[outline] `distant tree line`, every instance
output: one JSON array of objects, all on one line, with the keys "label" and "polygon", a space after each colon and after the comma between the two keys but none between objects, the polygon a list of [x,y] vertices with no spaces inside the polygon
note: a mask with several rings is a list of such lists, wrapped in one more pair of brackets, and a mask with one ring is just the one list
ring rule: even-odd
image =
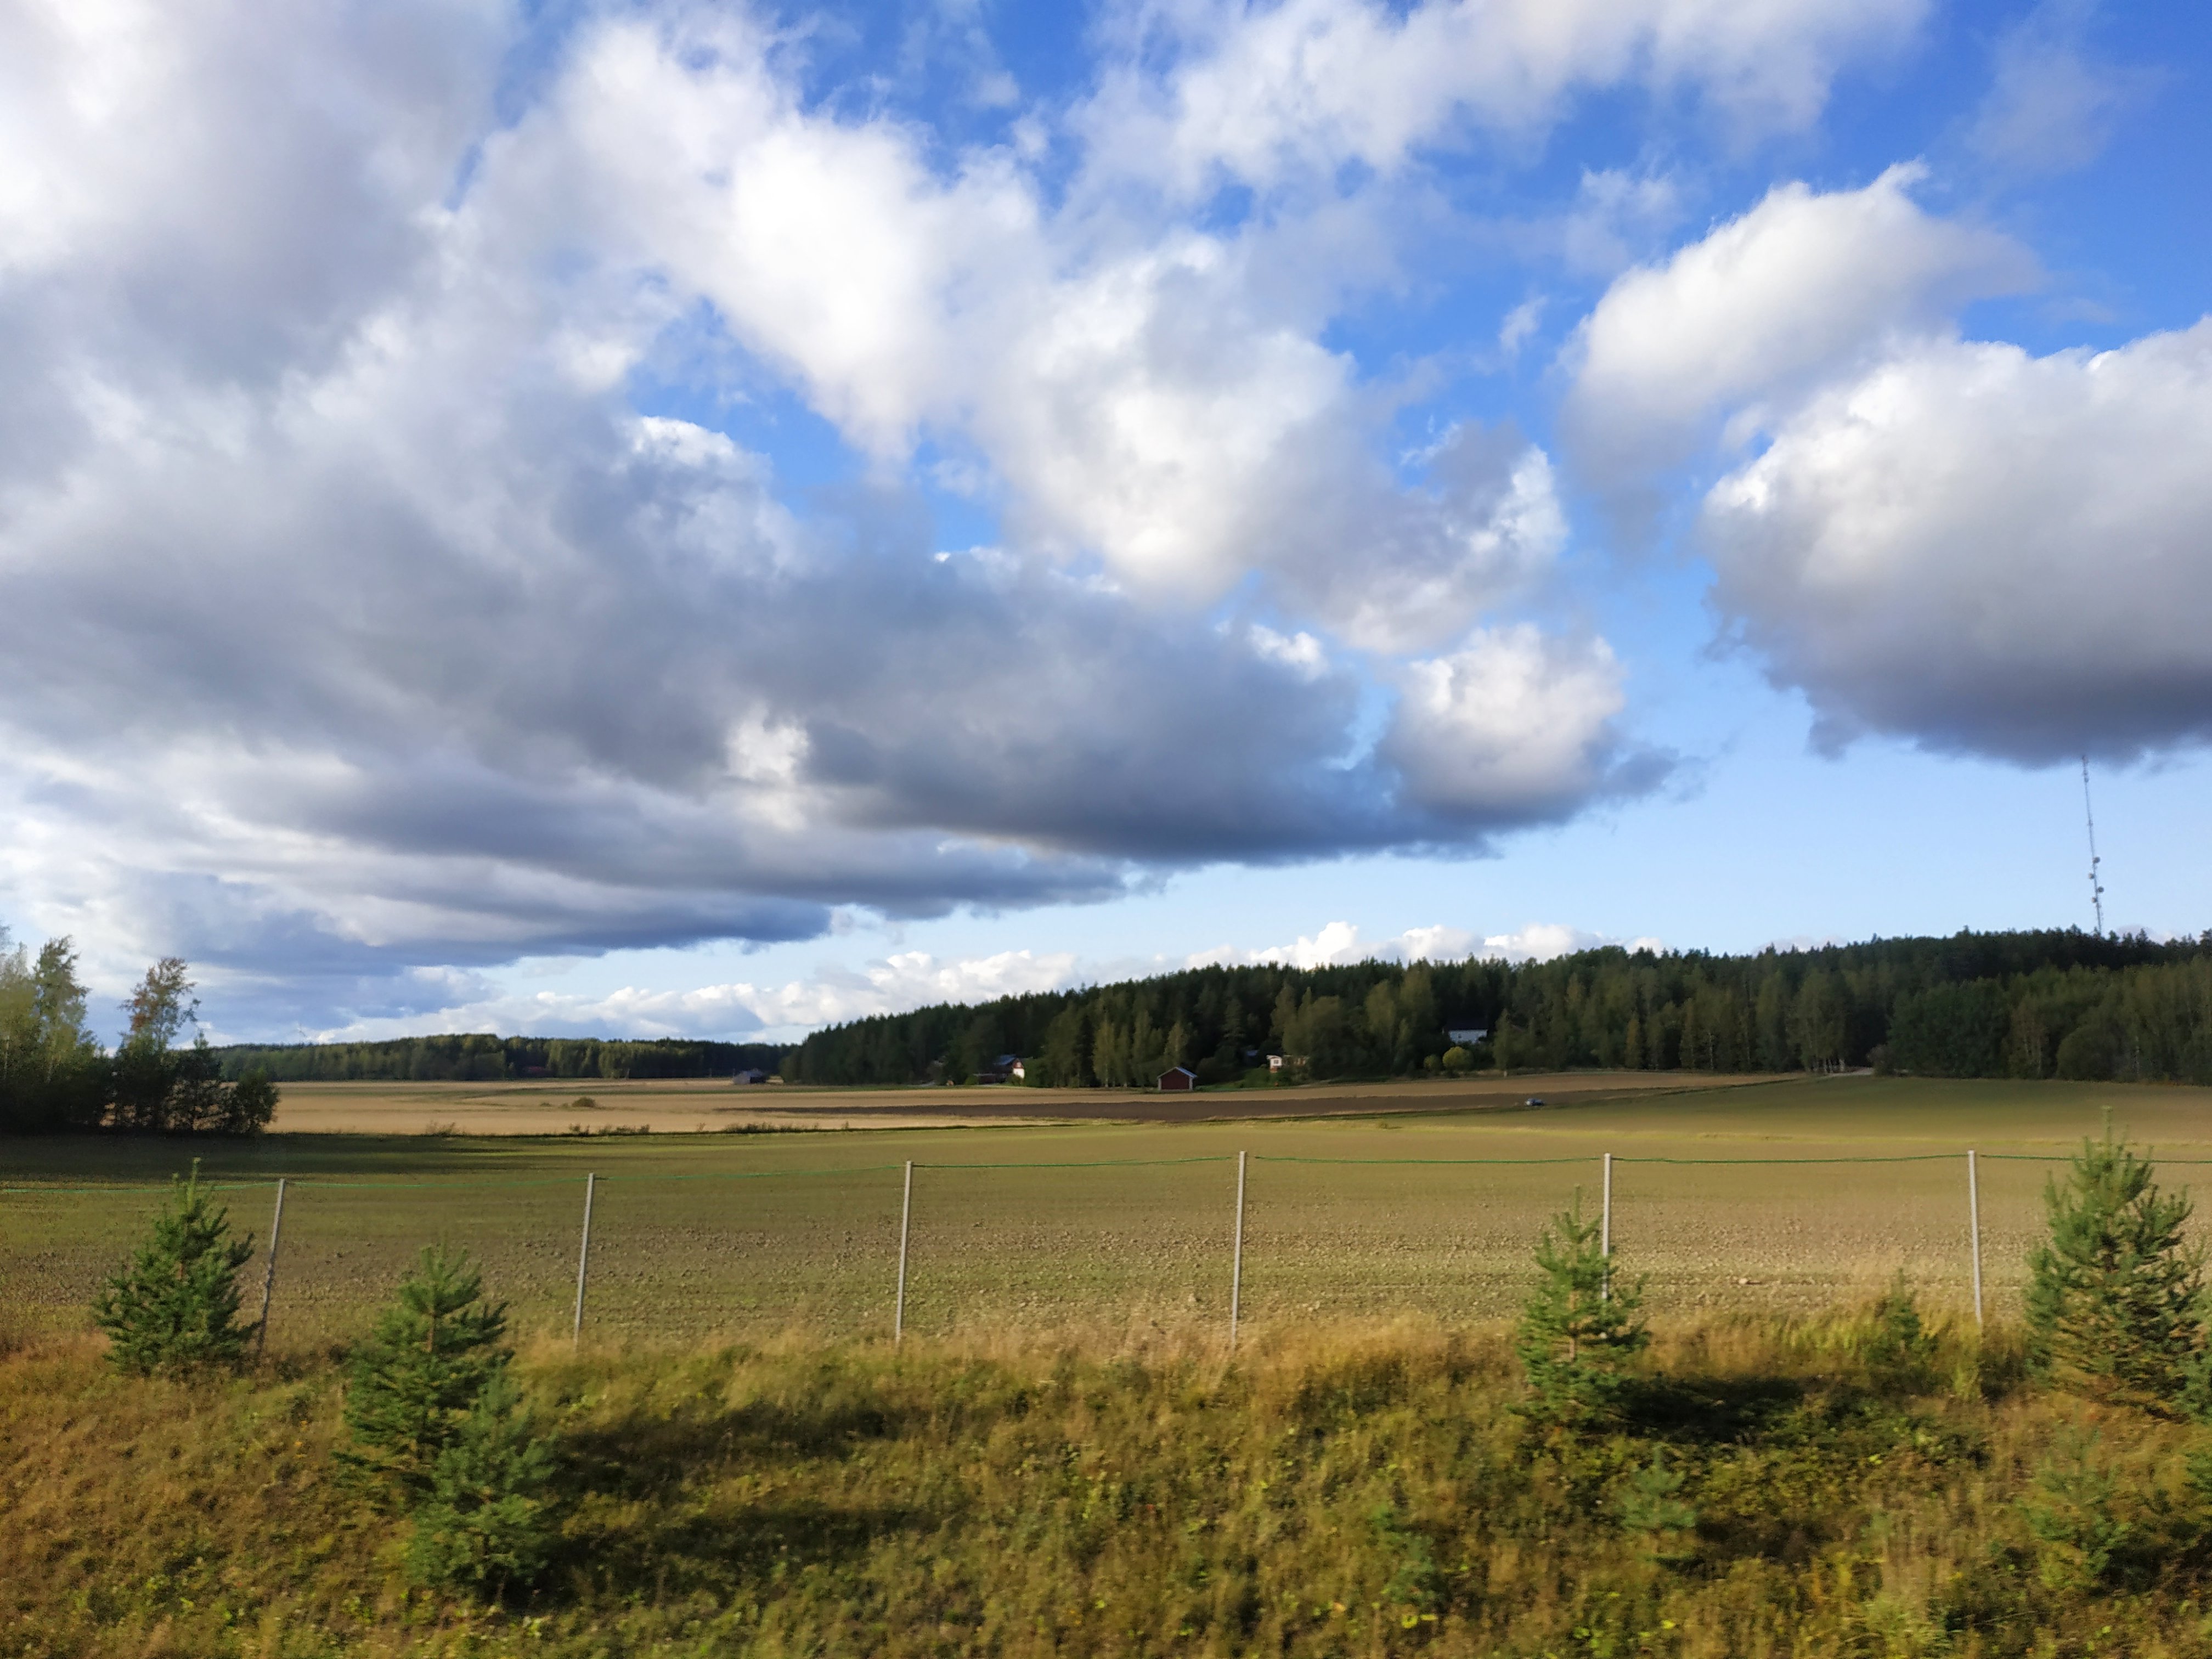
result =
[{"label": "distant tree line", "polygon": [[137,1132],[251,1133],[265,1126],[274,1113],[277,1093],[266,1073],[249,1067],[228,1075],[203,1035],[179,1047],[185,1028],[197,1024],[197,1006],[185,963],[172,957],[155,963],[124,1006],[128,1025],[112,1052],[103,1048],[88,1024],[88,992],[77,977],[77,958],[69,938],[48,940],[34,957],[0,929],[0,1133],[104,1128]]},{"label": "distant tree line", "polygon": [[[2212,1081],[2212,934],[2178,942],[2050,930],[1891,939],[1740,956],[1601,949],[1522,965],[1482,960],[1407,964],[1376,961],[1304,969],[1273,965],[1201,968],[1109,986],[933,1007],[834,1026],[809,1036],[781,1061],[786,1080],[828,1085],[910,1084],[972,1078],[1006,1054],[1024,1058],[1026,1082],[1046,1086],[1147,1086],[1172,1065],[1192,1066],[1202,1085],[1259,1079],[1260,1056],[1284,1054],[1308,1077],[1395,1077],[1468,1066],[1778,1072],[1860,1066],[1926,1075]],[[1447,1031],[1472,1027],[1491,1034],[1476,1050],[1455,1050]]]},{"label": "distant tree line", "polygon": [[656,1079],[728,1077],[744,1068],[773,1072],[784,1052],[780,1046],[678,1039],[639,1041],[468,1034],[433,1036],[384,1041],[270,1045],[228,1045],[215,1049],[225,1077],[238,1077],[258,1068],[276,1081],[492,1081],[540,1076],[567,1079]]}]

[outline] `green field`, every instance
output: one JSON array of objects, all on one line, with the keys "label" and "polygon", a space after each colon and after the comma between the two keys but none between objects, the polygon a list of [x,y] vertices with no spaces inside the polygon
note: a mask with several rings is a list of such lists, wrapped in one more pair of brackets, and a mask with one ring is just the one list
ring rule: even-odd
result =
[{"label": "green field", "polygon": [[355,1332],[421,1243],[443,1238],[476,1251],[525,1332],[566,1334],[586,1170],[599,1175],[586,1334],[601,1340],[679,1341],[797,1328],[837,1339],[889,1334],[903,1161],[916,1161],[907,1328],[923,1336],[1017,1326],[1181,1331],[1226,1319],[1236,1152],[1249,1152],[1243,1312],[1261,1328],[1413,1312],[1453,1322],[1506,1315],[1522,1295],[1536,1229],[1579,1188],[1594,1201],[1602,1152],[1615,1154],[1614,1241],[1626,1272],[1648,1273],[1653,1314],[1810,1310],[1855,1297],[1905,1268],[1932,1306],[1962,1308],[1970,1297],[1964,1149],[1979,1148],[1984,1264],[1992,1314],[2013,1311],[2046,1173],[2112,1106],[2118,1124],[2166,1157],[2169,1182],[2185,1185],[2212,1157],[2212,1091],[2118,1085],[1922,1081],[1848,1077],[1522,1111],[1259,1122],[558,1138],[273,1134],[246,1145],[80,1139],[13,1142],[0,1149],[0,1316],[22,1332],[82,1327],[87,1302],[159,1198],[150,1187],[201,1151],[240,1223],[264,1238],[275,1176],[290,1179],[270,1339],[276,1348],[312,1346]]}]

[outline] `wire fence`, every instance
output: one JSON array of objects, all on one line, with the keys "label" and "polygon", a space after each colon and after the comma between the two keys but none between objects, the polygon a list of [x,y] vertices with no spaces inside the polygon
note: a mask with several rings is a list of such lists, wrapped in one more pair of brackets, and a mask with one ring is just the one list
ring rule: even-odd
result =
[{"label": "wire fence", "polygon": [[[279,1346],[339,1340],[361,1329],[426,1242],[465,1247],[524,1332],[596,1340],[665,1340],[800,1328],[834,1336],[940,1334],[977,1325],[1205,1324],[1312,1321],[1416,1312],[1454,1322],[1498,1318],[1515,1310],[1532,1284],[1531,1246],[1547,1219],[1580,1197],[1653,1314],[1756,1308],[1804,1310],[1866,1294],[1902,1270],[1929,1304],[2002,1317],[2015,1310],[2027,1250],[2044,1231],[2042,1183],[2062,1156],[1960,1152],[1799,1158],[1590,1156],[1524,1158],[1338,1158],[1269,1155],[1032,1163],[922,1162],[812,1169],[477,1179],[216,1181],[236,1228],[253,1233],[258,1258],[245,1273],[251,1318],[268,1286],[268,1335]],[[0,1188],[0,1315],[18,1327],[57,1329],[88,1325],[90,1300],[143,1231],[167,1186],[21,1184]]]}]

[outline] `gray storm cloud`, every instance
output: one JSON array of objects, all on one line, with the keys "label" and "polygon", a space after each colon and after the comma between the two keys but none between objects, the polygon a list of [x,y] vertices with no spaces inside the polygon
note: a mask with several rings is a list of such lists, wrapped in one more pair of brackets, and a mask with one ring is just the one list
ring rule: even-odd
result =
[{"label": "gray storm cloud", "polygon": [[[125,9],[117,33],[19,10],[0,25],[9,143],[0,149],[0,778],[15,830],[6,881],[20,917],[113,953],[170,949],[356,1008],[408,1007],[438,988],[410,969],[705,939],[806,938],[848,904],[896,915],[1109,897],[1167,867],[1407,847],[1479,848],[1500,830],[1560,817],[1633,775],[1610,653],[1475,623],[1486,607],[1542,580],[1564,535],[1545,455],[1510,432],[1455,431],[1408,487],[1371,458],[1378,429],[1314,314],[1249,284],[1251,252],[1170,219],[1085,253],[1004,156],[933,172],[904,129],[803,111],[745,27],[623,18],[580,27],[534,102],[503,117],[504,13],[398,4],[260,21]],[[877,471],[795,513],[764,461],[699,424],[637,412],[632,377],[702,327],[744,368],[718,394],[771,380],[802,395]],[[971,445],[1018,530],[1004,549],[938,552],[902,470],[931,432]],[[1103,424],[1038,448],[1030,418],[1079,408]]]}]

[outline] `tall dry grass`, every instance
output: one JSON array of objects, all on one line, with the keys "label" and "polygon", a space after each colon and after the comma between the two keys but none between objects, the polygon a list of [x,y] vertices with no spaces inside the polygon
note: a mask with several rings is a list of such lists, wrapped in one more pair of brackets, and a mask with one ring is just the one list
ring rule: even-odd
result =
[{"label": "tall dry grass", "polygon": [[[331,1353],[297,1352],[240,1375],[183,1383],[114,1376],[93,1341],[27,1339],[0,1361],[0,1655],[1674,1655],[1718,1659],[1807,1655],[2208,1654],[2206,1522],[2182,1468],[2196,1431],[2036,1392],[2024,1379],[2014,1337],[1944,1325],[1909,1362],[1884,1352],[1879,1322],[1862,1312],[1824,1319],[1735,1318],[1661,1328],[1631,1423],[1579,1443],[1551,1439],[1517,1414],[1518,1378],[1503,1331],[1420,1322],[1254,1328],[1232,1358],[1212,1331],[1164,1318],[889,1348],[789,1337],[657,1350],[526,1352],[520,1364],[573,1494],[556,1571],[533,1595],[489,1609],[410,1590],[400,1572],[401,1523],[368,1513],[329,1479],[343,1382]],[[1622,1523],[1621,1498],[1657,1450],[1680,1475],[1696,1525],[1646,1533]],[[2123,1541],[2087,1578],[2065,1540],[2100,1519]],[[2109,1478],[2054,1495],[2050,1468],[2069,1455]]]}]

